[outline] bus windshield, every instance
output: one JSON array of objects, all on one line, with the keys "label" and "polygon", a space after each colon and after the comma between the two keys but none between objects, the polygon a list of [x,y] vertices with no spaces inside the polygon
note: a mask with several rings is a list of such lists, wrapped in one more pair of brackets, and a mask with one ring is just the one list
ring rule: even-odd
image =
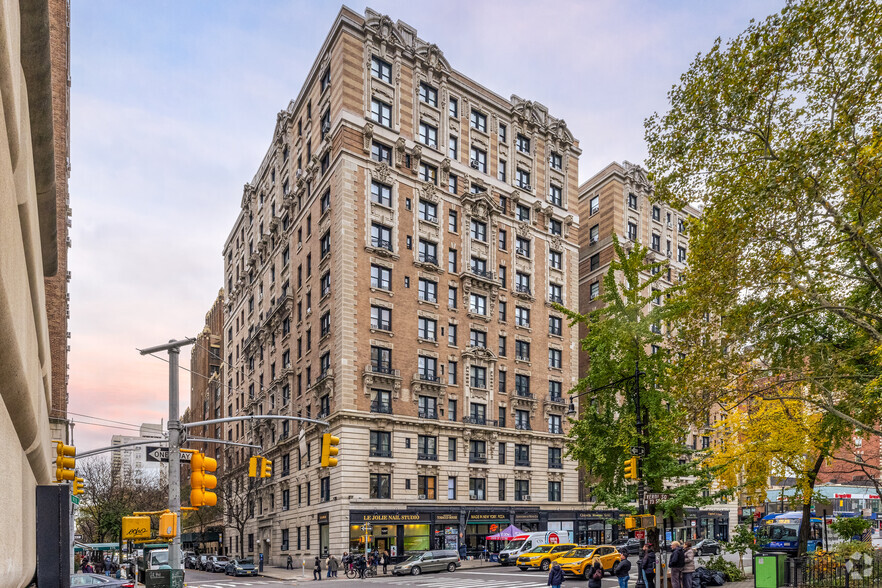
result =
[{"label": "bus windshield", "polygon": [[769,541],[798,541],[800,523],[783,523],[772,522],[765,527],[765,534]]}]

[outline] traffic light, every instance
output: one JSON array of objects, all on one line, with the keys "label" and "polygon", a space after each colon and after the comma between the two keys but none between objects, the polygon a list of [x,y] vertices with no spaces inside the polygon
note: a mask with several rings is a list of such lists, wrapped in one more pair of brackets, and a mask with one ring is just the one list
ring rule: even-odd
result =
[{"label": "traffic light", "polygon": [[634,456],[624,462],[625,469],[624,470],[624,478],[634,480],[638,479],[638,458]]},{"label": "traffic light", "polygon": [[321,467],[335,467],[338,462],[337,458],[332,456],[337,456],[340,450],[336,447],[340,441],[339,437],[335,437],[328,433],[324,433],[322,441],[321,462]]},{"label": "traffic light", "polygon": [[217,477],[207,472],[214,472],[217,468],[217,463],[215,459],[207,457],[202,452],[193,454],[190,462],[191,470],[190,487],[191,485],[190,502],[191,506],[197,507],[202,506],[214,506],[217,502],[217,495],[209,490],[216,488],[217,482]]},{"label": "traffic light", "polygon": [[272,473],[272,461],[262,456],[261,461],[261,466],[260,477],[263,478],[271,477]]},{"label": "traffic light", "polygon": [[158,537],[166,539],[173,538],[177,535],[177,513],[168,512],[160,515]]},{"label": "traffic light", "polygon": [[624,518],[624,525],[627,530],[632,530],[637,528],[637,518],[632,516],[628,516]]},{"label": "traffic light", "polygon": [[256,456],[252,456],[249,461],[249,477],[256,478],[257,474],[258,460],[263,458]]},{"label": "traffic light", "polygon": [[84,478],[75,477],[73,481],[72,490],[72,494],[75,495],[84,494]]},{"label": "traffic light", "polygon": [[76,447],[64,445],[62,441],[56,441],[57,454],[56,463],[56,482],[71,481],[75,479],[75,463]]}]

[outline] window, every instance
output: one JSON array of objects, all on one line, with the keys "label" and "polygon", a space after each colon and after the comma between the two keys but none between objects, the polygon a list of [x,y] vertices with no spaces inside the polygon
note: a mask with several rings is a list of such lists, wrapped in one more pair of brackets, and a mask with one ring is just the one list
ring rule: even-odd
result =
[{"label": "window", "polygon": [[682,247],[678,247],[678,262],[682,263],[686,261],[686,248]]},{"label": "window", "polygon": [[685,223],[683,219],[682,218],[678,218],[678,232],[683,233],[685,232]]},{"label": "window", "polygon": [[426,240],[420,239],[418,248],[419,256],[419,261],[432,264],[438,266],[437,249],[437,244]]},{"label": "window", "polygon": [[638,200],[636,195],[632,193],[629,193],[628,200],[628,204],[631,209],[637,210],[638,208]]},{"label": "window", "polygon": [[437,89],[425,83],[421,83],[419,90],[419,96],[421,101],[430,105],[437,107]]},{"label": "window", "polygon": [[458,118],[458,100],[450,96],[448,106],[449,116],[454,118]]},{"label": "window", "polygon": [[472,366],[470,372],[471,370],[470,386],[473,388],[486,389],[486,368],[481,366]]},{"label": "window", "polygon": [[562,336],[562,321],[561,317],[551,316],[549,318],[549,335]]},{"label": "window", "polygon": [[330,279],[330,272],[325,272],[322,276],[320,280],[320,293],[322,297],[330,293],[331,282]]},{"label": "window", "polygon": [[[322,115],[320,123],[321,135],[321,139],[324,140],[324,139],[330,131],[331,126],[330,119],[330,109]],[[323,159],[322,164],[322,173],[326,172],[329,162],[329,156],[330,155],[326,154]]]},{"label": "window", "polygon": [[549,299],[551,302],[555,302],[559,304],[563,304],[562,291],[562,286],[558,284],[550,283],[549,286]]},{"label": "window", "polygon": [[661,305],[661,292],[653,287],[652,292],[653,305]]},{"label": "window", "polygon": [[457,273],[457,251],[454,249],[449,249],[448,254],[448,271],[451,273]]},{"label": "window", "polygon": [[423,181],[431,183],[437,186],[437,168],[433,166],[424,163],[420,163],[420,177]]},{"label": "window", "polygon": [[[486,463],[486,442],[481,440],[469,440],[469,459],[470,463]],[[473,409],[472,422],[478,424],[485,424],[486,422],[485,413],[480,411],[475,412]],[[473,404],[472,407],[477,407],[481,409],[485,408],[484,405]]]},{"label": "window", "polygon": [[651,249],[657,252],[661,252],[660,251],[661,236],[657,234],[653,233],[651,237]]},{"label": "window", "polygon": [[371,228],[371,246],[392,251],[391,232],[391,228],[377,223],[372,223]]},{"label": "window", "polygon": [[599,238],[599,225],[595,225],[590,228],[589,237],[590,244],[594,244],[598,242]]},{"label": "window", "polygon": [[526,257],[530,258],[531,243],[530,239],[518,236],[517,235],[515,245],[516,254]]},{"label": "window", "polygon": [[561,187],[556,185],[552,184],[549,190],[549,201],[553,204],[560,207],[562,206],[562,191]]},{"label": "window", "polygon": [[457,194],[458,188],[458,177],[450,173],[449,178],[448,187],[448,191],[452,194]]},{"label": "window", "polygon": [[[457,385],[458,370],[458,366],[457,362],[453,361],[448,361],[448,385]],[[454,406],[455,409],[455,403]]]},{"label": "window", "polygon": [[549,367],[554,368],[560,369],[562,366],[562,353],[560,349],[549,348]]},{"label": "window", "polygon": [[428,302],[437,303],[437,283],[433,281],[420,277],[418,286],[419,292],[419,299]]},{"label": "window", "polygon": [[562,452],[561,448],[553,447],[548,448],[548,467],[552,469],[558,469],[562,468]]},{"label": "window", "polygon": [[530,343],[525,341],[517,340],[515,342],[515,352],[517,360],[526,361],[530,361]]},{"label": "window", "polygon": [[498,339],[498,355],[501,357],[507,357],[507,337],[500,335]]},{"label": "window", "polygon": [[449,287],[448,292],[448,307],[452,309],[457,309],[457,293],[458,289],[455,287]]},{"label": "window", "polygon": [[562,235],[562,225],[561,221],[552,218],[549,222],[549,230],[552,235],[558,235],[558,236]]},{"label": "window", "polygon": [[515,444],[515,466],[529,466],[530,462],[529,455],[529,446],[522,444]]},{"label": "window", "polygon": [[549,252],[549,263],[552,268],[557,269],[562,269],[562,252],[551,250]]},{"label": "window", "polygon": [[330,231],[323,235],[320,239],[320,256],[323,260],[330,252],[331,248],[331,244]]},{"label": "window", "polygon": [[437,437],[432,436],[418,435],[418,459],[425,460],[437,460]]},{"label": "window", "polygon": [[485,115],[473,109],[471,112],[470,122],[472,127],[482,132],[487,132],[487,119]]},{"label": "window", "polygon": [[506,266],[500,265],[498,268],[498,276],[501,288],[506,288],[507,286]]},{"label": "window", "polygon": [[661,221],[661,211],[660,207],[656,206],[652,206],[652,219],[656,221]]},{"label": "window", "polygon": [[377,78],[386,82],[391,83],[391,65],[375,56],[372,59],[372,75]]},{"label": "window", "polygon": [[470,224],[470,234],[471,238],[479,241],[486,242],[487,240],[487,227],[486,223],[476,220],[472,220]]},{"label": "window", "polygon": [[437,381],[437,358],[420,355],[418,358],[418,369],[421,379],[428,381]]},{"label": "window", "polygon": [[458,160],[458,137],[451,134],[449,138],[448,151],[448,155],[450,159],[454,161]]},{"label": "window", "polygon": [[598,254],[594,254],[590,259],[590,271],[595,271],[599,266],[600,261],[600,257],[599,252]]},{"label": "window", "polygon": [[516,143],[517,150],[523,153],[530,154],[530,138],[518,133]]},{"label": "window", "polygon": [[391,269],[376,265],[371,265],[371,287],[386,290],[391,290]]},{"label": "window", "polygon": [[391,442],[391,433],[387,431],[370,431],[370,457],[392,457]]},{"label": "window", "polygon": [[387,127],[391,127],[391,107],[387,104],[373,98],[371,105],[372,120],[377,123]]},{"label": "window", "polygon": [[470,346],[473,347],[486,348],[486,332],[474,329],[470,329]]},{"label": "window", "polygon": [[498,126],[498,134],[500,142],[505,142],[507,139],[507,125],[500,122]]},{"label": "window", "polygon": [[638,236],[637,230],[638,232],[637,224],[633,222],[628,222],[628,239],[632,241],[637,241],[637,234]]},{"label": "window", "polygon": [[374,389],[370,391],[372,392],[371,412],[386,414],[392,414],[391,396],[391,392],[387,390]]},{"label": "window", "polygon": [[434,341],[436,340],[436,328],[437,322],[433,319],[422,317],[418,317],[418,336],[422,339]]},{"label": "window", "polygon": [[589,296],[589,300],[594,300],[598,297],[599,293],[599,288],[600,286],[599,281],[595,281],[590,285]]},{"label": "window", "polygon": [[418,498],[426,500],[436,500],[436,476],[426,476],[420,475],[418,478]]},{"label": "window", "polygon": [[391,149],[385,145],[374,142],[372,145],[372,157],[375,161],[383,163],[384,162],[391,166],[392,162],[391,157]]},{"label": "window", "polygon": [[370,486],[369,495],[371,499],[390,499],[391,474],[378,474],[372,473],[370,476]]},{"label": "window", "polygon": [[448,477],[448,500],[456,500],[456,477]]},{"label": "window", "polygon": [[517,326],[529,327],[530,323],[530,309],[525,307],[516,306],[516,313],[515,318]]},{"label": "window", "polygon": [[549,433],[558,434],[562,434],[563,432],[561,416],[559,415],[549,415],[549,419],[548,428]]},{"label": "window", "polygon": [[470,163],[471,167],[483,173],[487,173],[487,165],[486,152],[473,146],[470,153]]},{"label": "window", "polygon": [[499,315],[499,319],[502,323],[507,321],[507,301],[498,301]]},{"label": "window", "polygon": [[498,500],[502,502],[506,502],[506,487],[507,489],[506,479],[500,478],[498,481]]},{"label": "window", "polygon": [[448,229],[450,232],[457,233],[458,231],[458,215],[457,211],[450,210],[448,214]]},{"label": "window", "polygon": [[472,293],[470,295],[470,312],[480,315],[485,316],[487,315],[487,301],[486,296],[481,295]]},{"label": "window", "polygon": [[420,141],[424,144],[431,147],[437,148],[437,128],[426,123],[421,122],[419,126],[419,131]]},{"label": "window", "polygon": [[486,260],[474,257],[471,257],[471,272],[478,275],[487,276],[489,275],[486,268]]},{"label": "window", "polygon": [[330,493],[330,477],[329,476],[320,478],[320,502],[327,502],[331,500]]},{"label": "window", "polygon": [[590,215],[596,214],[599,210],[599,196],[593,196],[590,200]]},{"label": "window", "polygon": [[530,179],[530,172],[518,168],[516,171],[516,185],[522,189],[530,191],[531,190]]},{"label": "window", "polygon": [[[507,379],[507,372],[503,370],[499,370],[497,375],[498,379],[498,391],[501,395],[506,393]],[[504,426],[504,422],[500,422],[500,426]]]},{"label": "window", "polygon": [[389,207],[391,206],[391,187],[381,183],[374,181],[371,184],[371,200],[376,203]]},{"label": "window", "polygon": [[554,169],[558,170],[562,170],[562,155],[554,152],[552,152],[549,161],[550,166]]},{"label": "window", "polygon": [[437,399],[433,397],[419,396],[418,399],[418,414],[420,418],[438,419],[437,408]]},{"label": "window", "polygon": [[561,501],[561,483],[558,481],[548,481],[548,501],[553,502],[557,502]]},{"label": "window", "polygon": [[322,314],[320,322],[320,332],[322,337],[326,336],[330,331],[331,325],[330,310]]},{"label": "window", "polygon": [[530,212],[530,208],[524,205],[518,204],[516,208],[516,216],[519,221],[529,222],[531,217]]},{"label": "window", "polygon": [[469,497],[473,500],[485,500],[486,498],[485,490],[486,480],[485,478],[470,478],[469,483]]},{"label": "window", "polygon": [[522,293],[531,294],[530,281],[530,276],[521,272],[516,272],[515,291]]},{"label": "window", "polygon": [[321,199],[321,212],[324,213],[330,209],[331,203],[331,193],[329,188],[323,195]]},{"label": "window", "polygon": [[530,376],[523,374],[515,374],[515,392],[520,396],[529,397],[531,396],[530,389]]},{"label": "window", "polygon": [[506,179],[507,175],[506,166],[506,161],[501,159],[498,162],[497,175],[497,179],[503,182],[507,181]]},{"label": "window", "polygon": [[434,223],[438,223],[437,214],[437,205],[433,203],[422,200],[420,200],[418,204],[418,217],[422,220]]}]

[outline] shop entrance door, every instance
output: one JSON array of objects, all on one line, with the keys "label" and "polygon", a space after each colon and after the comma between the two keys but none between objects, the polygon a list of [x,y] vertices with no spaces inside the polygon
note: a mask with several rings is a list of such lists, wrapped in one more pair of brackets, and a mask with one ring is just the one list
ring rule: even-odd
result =
[{"label": "shop entrance door", "polygon": [[389,537],[375,537],[375,546],[379,553],[383,553],[384,550],[388,550],[391,552],[389,541]]}]

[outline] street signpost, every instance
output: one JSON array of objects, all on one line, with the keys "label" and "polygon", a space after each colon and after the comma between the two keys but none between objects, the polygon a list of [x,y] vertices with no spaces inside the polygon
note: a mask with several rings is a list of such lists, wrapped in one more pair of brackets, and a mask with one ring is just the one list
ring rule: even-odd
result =
[{"label": "street signpost", "polygon": [[666,500],[670,499],[670,494],[662,493],[646,493],[645,497],[647,505],[653,505]]},{"label": "street signpost", "polygon": [[79,505],[80,501],[80,500],[79,496],[71,496],[71,502],[76,505]]},{"label": "street signpost", "polygon": [[630,455],[635,456],[641,457],[645,455],[645,451],[644,447],[638,446],[634,446],[630,448]]},{"label": "street signpost", "polygon": [[[156,462],[169,463],[169,451],[168,447],[154,446],[147,445],[146,448],[146,461],[151,462]],[[180,461],[189,462],[192,456],[192,453],[180,453]]]}]

